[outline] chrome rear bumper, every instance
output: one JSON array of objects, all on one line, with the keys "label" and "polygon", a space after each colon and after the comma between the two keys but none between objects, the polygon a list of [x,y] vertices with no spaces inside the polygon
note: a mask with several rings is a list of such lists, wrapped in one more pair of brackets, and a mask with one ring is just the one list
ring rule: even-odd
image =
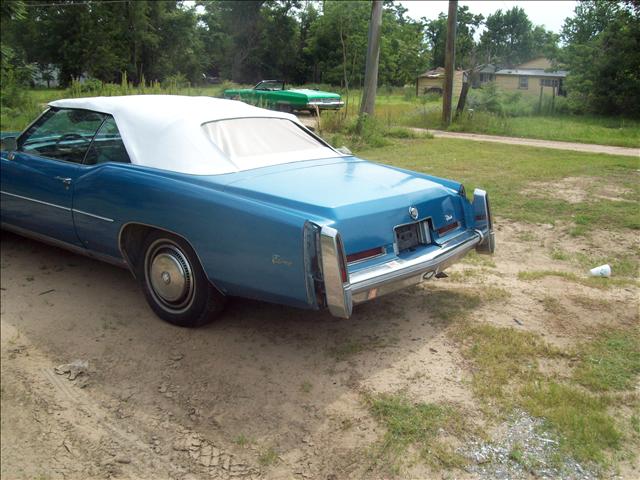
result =
[{"label": "chrome rear bumper", "polygon": [[310,101],[312,102],[307,102],[307,106],[313,108],[317,107],[322,110],[323,109],[338,109],[344,106],[344,102],[342,101],[330,101],[326,102],[318,101]]},{"label": "chrome rear bumper", "polygon": [[406,258],[395,257],[393,260],[345,275],[342,270],[346,267],[345,257],[339,233],[331,227],[321,227],[321,253],[326,302],[331,314],[338,317],[347,318],[351,316],[353,305],[368,301],[383,295],[418,283],[439,273],[475,248],[479,253],[492,254],[495,248],[495,243],[488,197],[483,190],[476,189],[474,193],[473,209],[475,220],[475,228],[467,229],[444,243],[427,247],[422,255]]}]

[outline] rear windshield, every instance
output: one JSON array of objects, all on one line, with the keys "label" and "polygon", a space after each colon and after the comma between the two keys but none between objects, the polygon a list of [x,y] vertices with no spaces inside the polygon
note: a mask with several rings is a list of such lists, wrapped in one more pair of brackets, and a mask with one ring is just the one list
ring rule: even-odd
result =
[{"label": "rear windshield", "polygon": [[214,121],[201,125],[210,141],[220,150],[241,170],[298,161],[336,157],[342,156],[318,140],[290,120],[278,118],[240,118]]}]

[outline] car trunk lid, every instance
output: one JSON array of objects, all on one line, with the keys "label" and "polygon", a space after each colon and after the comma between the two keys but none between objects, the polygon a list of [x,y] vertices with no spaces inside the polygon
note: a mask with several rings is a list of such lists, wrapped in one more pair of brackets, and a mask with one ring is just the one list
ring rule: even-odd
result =
[{"label": "car trunk lid", "polygon": [[[311,162],[303,167],[280,168],[263,174],[257,173],[229,183],[225,189],[230,192],[280,206],[306,212],[311,220],[318,221],[328,220],[333,227],[338,229],[343,237],[347,254],[352,254],[376,247],[389,246],[395,242],[394,230],[397,226],[427,219],[432,227],[437,230],[457,222],[462,227],[464,223],[464,212],[460,197],[455,191],[427,178],[423,175],[352,158],[330,161]],[[412,218],[410,207],[417,209],[417,218]]]}]

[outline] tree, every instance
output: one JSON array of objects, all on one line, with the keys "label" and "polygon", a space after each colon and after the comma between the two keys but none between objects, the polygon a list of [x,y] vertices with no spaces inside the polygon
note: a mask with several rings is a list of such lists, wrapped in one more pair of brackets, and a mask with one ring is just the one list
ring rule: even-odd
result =
[{"label": "tree", "polygon": [[[457,11],[456,36],[456,59],[455,67],[465,69],[474,65],[474,52],[476,47],[474,37],[476,31],[482,24],[484,18],[481,14],[475,15],[470,12],[468,6],[458,6]],[[447,15],[441,12],[436,20],[426,21],[426,39],[432,51],[431,67],[444,67],[445,55],[445,49],[447,26]]]},{"label": "tree", "polygon": [[361,128],[364,115],[374,115],[376,94],[378,79],[378,72],[380,49],[380,38],[382,23],[382,0],[372,0],[371,16],[369,23],[367,52],[363,93],[360,108],[359,128]]},{"label": "tree", "polygon": [[534,28],[525,11],[517,6],[504,12],[500,9],[488,16],[485,23],[486,29],[480,37],[479,52],[482,62],[498,64],[509,68],[544,54],[551,54],[557,44],[558,36],[540,26]]},{"label": "tree", "polygon": [[414,82],[417,75],[425,70],[428,66],[429,52],[426,45],[423,41],[425,24],[421,21],[416,21],[405,16],[407,9],[399,4],[387,4],[383,11],[381,46],[379,69],[379,84],[403,86]]},{"label": "tree", "polygon": [[312,26],[307,52],[318,60],[321,82],[339,84],[345,88],[362,82],[367,41],[368,24],[370,13],[369,4],[365,2],[351,1],[340,2],[326,0],[323,5],[322,14]]},{"label": "tree", "polygon": [[640,116],[640,97],[638,93],[640,86],[640,10],[636,2],[628,2],[595,1],[591,0],[577,4],[574,17],[566,19],[561,34],[565,47],[558,53],[558,64],[568,70],[567,87],[571,104],[575,109],[604,114],[622,114],[636,117]]}]

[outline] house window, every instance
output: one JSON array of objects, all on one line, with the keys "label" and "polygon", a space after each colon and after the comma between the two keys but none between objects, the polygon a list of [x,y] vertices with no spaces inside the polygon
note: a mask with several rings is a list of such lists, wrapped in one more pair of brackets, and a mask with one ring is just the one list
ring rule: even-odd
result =
[{"label": "house window", "polygon": [[518,88],[521,89],[528,89],[528,77],[526,76],[520,76],[519,79],[519,84]]},{"label": "house window", "polygon": [[481,73],[480,76],[480,83],[486,83],[491,82],[495,80],[495,76],[494,74],[486,73]]},{"label": "house window", "polygon": [[542,78],[544,79],[540,79],[540,82],[541,86],[546,87],[557,87],[558,85],[558,80],[556,79]]}]

